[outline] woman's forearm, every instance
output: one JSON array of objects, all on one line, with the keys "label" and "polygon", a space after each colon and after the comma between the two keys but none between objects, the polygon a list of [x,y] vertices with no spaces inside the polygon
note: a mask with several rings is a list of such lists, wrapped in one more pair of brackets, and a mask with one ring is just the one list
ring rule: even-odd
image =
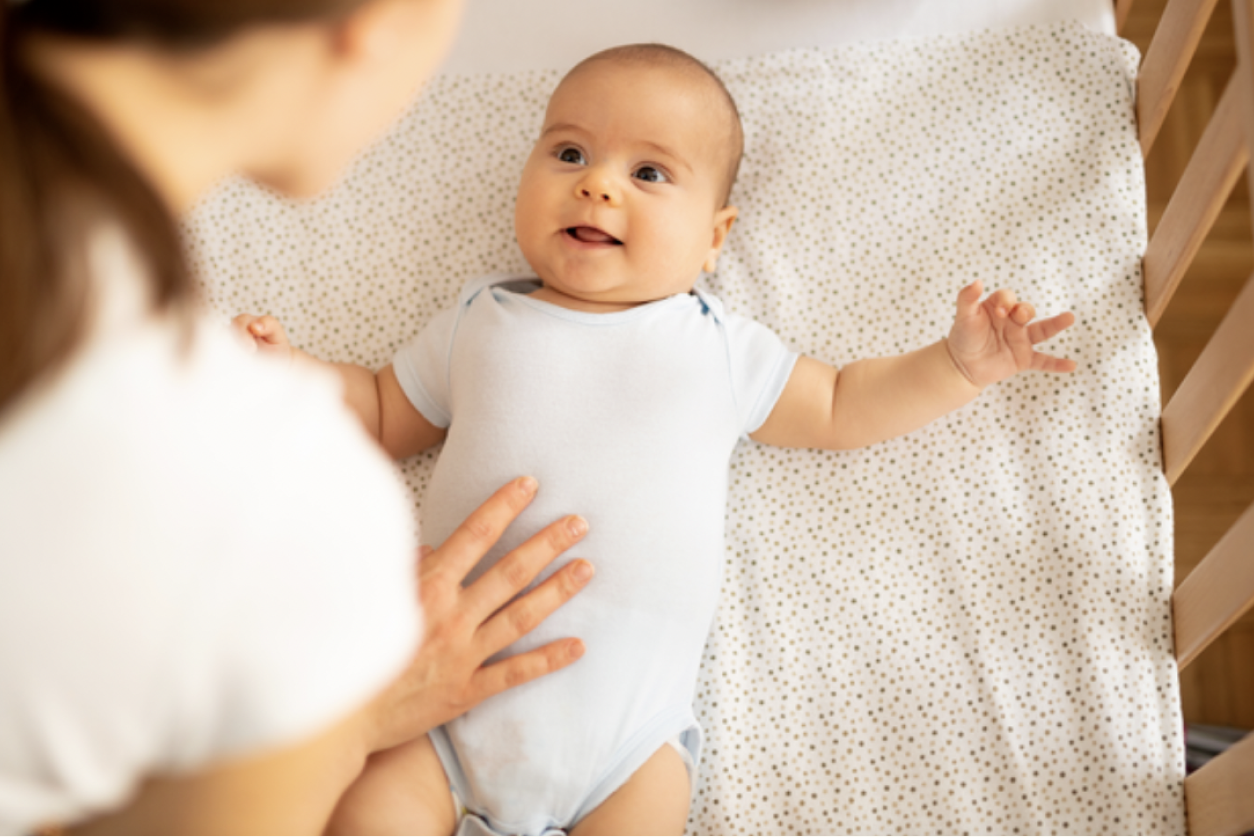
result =
[{"label": "woman's forearm", "polygon": [[180,834],[203,833],[234,834],[321,834],[338,800],[361,772],[368,754],[362,739],[370,719],[366,710],[360,710],[301,741],[266,752],[230,759],[192,772],[148,779],[121,809],[69,826],[67,833],[98,834]]}]

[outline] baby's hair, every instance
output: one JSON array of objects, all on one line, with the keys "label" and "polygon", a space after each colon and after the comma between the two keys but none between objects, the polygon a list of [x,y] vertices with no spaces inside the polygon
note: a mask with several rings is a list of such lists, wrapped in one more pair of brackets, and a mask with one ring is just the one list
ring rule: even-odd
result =
[{"label": "baby's hair", "polygon": [[743,152],[743,130],[739,112],[734,100],[719,76],[703,62],[683,50],[660,43],[643,43],[618,46],[601,51],[583,60],[568,72],[562,80],[570,79],[591,64],[604,61],[676,68],[694,72],[712,84],[716,102],[725,110],[728,118],[727,153],[728,158],[723,193],[723,206],[729,202],[731,190],[736,179]]}]

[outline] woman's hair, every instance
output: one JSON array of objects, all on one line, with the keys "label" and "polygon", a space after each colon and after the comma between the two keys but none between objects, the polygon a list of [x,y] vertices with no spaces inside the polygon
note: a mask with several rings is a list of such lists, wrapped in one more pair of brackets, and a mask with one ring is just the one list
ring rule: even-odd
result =
[{"label": "woman's hair", "polygon": [[119,226],[129,236],[145,268],[155,309],[160,313],[188,305],[193,287],[174,216],[160,196],[89,109],[24,65],[22,43],[30,35],[42,32],[98,42],[128,42],[175,52],[207,48],[255,25],[334,17],[360,5],[363,0],[18,0],[0,0],[0,414],[32,383],[68,358],[84,335],[90,311],[87,245],[95,227],[105,221]]}]

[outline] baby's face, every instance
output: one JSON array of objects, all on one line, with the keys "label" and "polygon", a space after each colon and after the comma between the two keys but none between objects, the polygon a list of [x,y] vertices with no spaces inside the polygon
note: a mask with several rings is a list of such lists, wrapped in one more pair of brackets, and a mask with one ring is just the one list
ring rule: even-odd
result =
[{"label": "baby's face", "polygon": [[702,269],[711,270],[737,210],[723,205],[728,154],[720,130],[726,122],[699,79],[671,68],[598,60],[564,82],[549,102],[542,134],[525,165],[516,206],[516,235],[526,258],[548,290],[587,303],[621,308],[690,291]]}]

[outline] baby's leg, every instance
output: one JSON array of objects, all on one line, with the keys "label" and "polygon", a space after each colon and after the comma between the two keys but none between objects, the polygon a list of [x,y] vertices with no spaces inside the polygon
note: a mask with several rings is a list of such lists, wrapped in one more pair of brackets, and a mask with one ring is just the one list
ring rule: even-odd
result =
[{"label": "baby's leg", "polygon": [[448,781],[430,739],[425,735],[418,739],[372,756],[361,775],[343,796],[328,825],[327,834],[405,834],[452,835],[456,826],[456,814]]},{"label": "baby's leg", "polygon": [[570,835],[648,835],[683,834],[686,827],[691,793],[687,769],[682,758],[672,745],[666,743],[620,787],[595,809],[571,829]]}]

